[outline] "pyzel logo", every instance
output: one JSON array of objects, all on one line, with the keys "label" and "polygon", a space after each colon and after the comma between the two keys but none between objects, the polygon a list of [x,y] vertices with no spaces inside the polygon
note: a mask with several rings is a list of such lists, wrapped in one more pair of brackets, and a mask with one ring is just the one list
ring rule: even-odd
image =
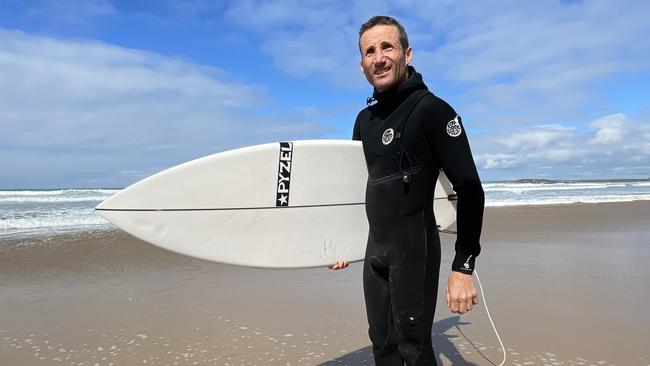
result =
[{"label": "pyzel logo", "polygon": [[462,131],[462,128],[460,124],[460,117],[457,115],[455,118],[449,121],[446,127],[446,130],[449,136],[454,137],[456,137],[460,135]]},{"label": "pyzel logo", "polygon": [[288,206],[290,182],[291,170],[292,154],[293,146],[291,142],[280,142],[280,149],[278,173],[276,203],[276,207]]},{"label": "pyzel logo", "polygon": [[382,143],[385,145],[387,145],[391,143],[394,137],[394,130],[391,128],[390,128],[385,131],[384,132],[382,136]]}]

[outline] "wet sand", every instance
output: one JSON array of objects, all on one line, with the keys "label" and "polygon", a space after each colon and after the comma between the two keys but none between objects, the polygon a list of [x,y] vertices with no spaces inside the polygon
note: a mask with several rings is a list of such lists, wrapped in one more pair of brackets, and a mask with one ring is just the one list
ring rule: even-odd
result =
[{"label": "wet sand", "polygon": [[[325,269],[291,270],[268,270],[234,267],[189,258],[156,248],[119,231],[100,232],[25,239],[0,239],[0,365],[372,365],[363,304],[360,263],[336,272]],[[482,250],[477,266],[492,314],[508,352],[508,365],[650,365],[650,292],[647,287],[650,280],[650,202],[634,202],[487,209]],[[440,365],[497,365],[503,356],[482,306],[461,317],[448,312],[441,294],[432,335]],[[443,235],[442,295],[452,254],[454,236]]]}]

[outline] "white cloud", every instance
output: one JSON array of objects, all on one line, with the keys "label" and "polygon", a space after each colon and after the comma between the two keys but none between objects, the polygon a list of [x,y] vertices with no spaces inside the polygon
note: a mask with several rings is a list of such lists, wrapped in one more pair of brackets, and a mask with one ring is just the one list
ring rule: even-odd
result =
[{"label": "white cloud", "polygon": [[518,159],[516,154],[510,154],[498,153],[494,154],[490,153],[481,154],[478,158],[478,160],[483,162],[483,169],[491,169],[508,168],[513,166],[518,163]]},{"label": "white cloud", "polygon": [[[261,87],[243,84],[222,70],[197,64],[190,61],[96,42],[60,40],[0,29],[0,115],[0,149],[6,157],[0,163],[0,171],[14,173],[2,178],[2,186],[31,185],[47,186],[66,179],[66,175],[80,175],[75,182],[92,177],[104,177],[104,184],[119,185],[133,181],[130,175],[122,177],[113,172],[125,170],[150,172],[199,156],[233,147],[281,139],[316,137],[329,130],[312,114],[304,114],[298,111],[274,112],[261,117],[253,115],[257,108],[273,109],[273,104]],[[30,180],[40,179],[45,182],[34,183]],[[11,166],[22,165],[19,170]]]},{"label": "white cloud", "polygon": [[574,134],[574,129],[558,125],[541,125],[537,126],[533,126],[524,131],[515,133],[501,139],[500,142],[508,148],[512,150],[525,151],[543,149],[554,145],[556,146],[563,143]]},{"label": "white cloud", "polygon": [[625,132],[625,116],[619,113],[618,114],[610,115],[602,117],[593,122],[590,126],[597,129],[596,136],[589,141],[591,144],[598,145],[610,145],[619,142],[623,139]]},{"label": "white cloud", "polygon": [[490,151],[498,150],[495,152],[486,152],[478,154],[478,160],[483,169],[495,169],[510,168],[532,164],[553,163],[560,163],[570,161],[583,154],[578,148],[572,146],[571,142],[575,135],[575,129],[557,125],[538,125],[497,138],[490,138],[498,144],[489,147]]},{"label": "white cloud", "polygon": [[[579,178],[593,177],[611,178],[616,177],[648,177],[647,165],[650,160],[650,121],[640,118],[632,119],[620,113],[600,117],[588,124],[593,130],[588,133],[578,133],[578,128],[570,128],[558,125],[541,125],[523,128],[497,137],[494,133],[480,134],[474,138],[474,150],[480,151],[477,155],[477,164],[491,177],[498,171],[518,171],[517,177]],[[544,172],[550,165],[553,175]]]}]

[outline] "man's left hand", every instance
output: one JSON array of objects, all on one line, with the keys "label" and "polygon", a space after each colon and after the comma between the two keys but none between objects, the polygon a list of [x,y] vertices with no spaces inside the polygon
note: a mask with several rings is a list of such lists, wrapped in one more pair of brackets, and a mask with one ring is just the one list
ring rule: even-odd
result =
[{"label": "man's left hand", "polygon": [[345,268],[347,268],[349,264],[348,261],[342,260],[340,260],[335,263],[332,264],[327,267],[328,268],[332,270],[337,270]]},{"label": "man's left hand", "polygon": [[473,306],[479,303],[478,295],[471,275],[461,273],[455,271],[451,271],[446,290],[446,298],[447,304],[452,313],[456,313],[463,314],[473,309]]}]

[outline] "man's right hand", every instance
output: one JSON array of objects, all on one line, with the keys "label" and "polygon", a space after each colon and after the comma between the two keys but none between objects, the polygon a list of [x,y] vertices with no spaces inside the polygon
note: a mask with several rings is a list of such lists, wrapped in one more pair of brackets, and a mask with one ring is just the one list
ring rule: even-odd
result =
[{"label": "man's right hand", "polygon": [[471,275],[461,273],[454,271],[450,273],[446,290],[446,299],[448,308],[454,313],[464,314],[465,313],[472,310],[473,306],[479,303],[478,295]]},{"label": "man's right hand", "polygon": [[349,263],[347,261],[343,260],[340,260],[335,263],[328,266],[327,268],[331,270],[337,270],[342,269],[348,267]]}]

